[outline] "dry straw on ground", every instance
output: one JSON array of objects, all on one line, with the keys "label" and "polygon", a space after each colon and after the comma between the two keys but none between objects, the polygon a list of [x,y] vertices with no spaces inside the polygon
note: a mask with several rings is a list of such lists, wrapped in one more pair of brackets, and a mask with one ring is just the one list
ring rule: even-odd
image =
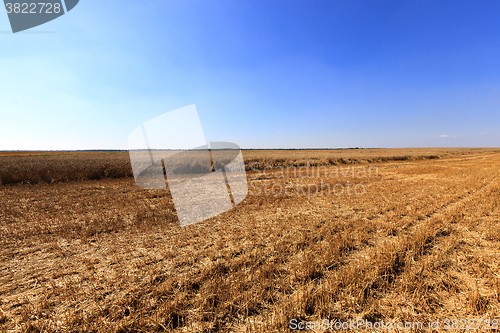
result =
[{"label": "dry straw on ground", "polygon": [[[27,183],[31,184],[78,180],[88,180],[110,178],[132,177],[132,171],[128,152],[113,151],[93,152],[37,152],[12,151],[8,152],[0,152],[0,184]],[[299,166],[308,163],[315,165],[332,165],[358,163],[367,163],[400,160],[405,161],[424,159],[434,159],[452,156],[457,156],[481,152],[486,153],[492,149],[481,149],[458,148],[452,149],[430,148],[423,149],[417,148],[413,149],[348,149],[326,150],[244,150],[246,170],[262,169],[266,166]]]},{"label": "dry straw on ground", "polygon": [[[363,196],[320,193],[310,197],[295,192],[291,195],[250,195],[237,207],[215,218],[182,229],[178,224],[169,192],[139,189],[130,177],[91,179],[75,181],[42,181],[36,185],[23,181],[0,186],[0,329],[35,332],[71,331],[93,332],[215,332],[219,331],[258,332],[288,331],[289,321],[294,318],[306,321],[325,319],[340,321],[361,318],[373,321],[428,321],[440,318],[500,318],[500,256],[500,149],[432,149],[428,150],[352,150],[342,152],[317,151],[243,152],[247,164],[254,162],[294,165],[308,160],[327,161],[327,176],[334,169],[378,165],[378,175],[359,179],[348,172],[337,179],[324,176],[300,178],[258,177],[254,171],[248,175],[256,187],[267,182],[282,185],[298,181],[308,184],[360,183],[367,189]],[[91,169],[106,159],[90,155],[78,161]],[[36,157],[41,168],[53,157]]]}]

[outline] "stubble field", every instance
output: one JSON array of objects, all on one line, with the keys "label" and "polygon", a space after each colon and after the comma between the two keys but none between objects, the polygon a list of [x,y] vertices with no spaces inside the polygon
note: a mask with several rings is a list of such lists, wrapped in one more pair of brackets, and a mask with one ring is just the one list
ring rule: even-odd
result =
[{"label": "stubble field", "polygon": [[429,321],[448,319],[500,320],[500,149],[436,149],[366,149],[301,151],[243,151],[248,174],[249,194],[241,204],[229,211],[206,221],[180,228],[169,191],[141,189],[135,185],[126,153],[69,154],[42,156],[3,154],[0,160],[0,330],[35,332],[75,331],[88,332],[262,332],[289,331],[290,320],[306,322],[327,319],[331,323],[361,319],[372,322],[422,322],[424,332]]}]

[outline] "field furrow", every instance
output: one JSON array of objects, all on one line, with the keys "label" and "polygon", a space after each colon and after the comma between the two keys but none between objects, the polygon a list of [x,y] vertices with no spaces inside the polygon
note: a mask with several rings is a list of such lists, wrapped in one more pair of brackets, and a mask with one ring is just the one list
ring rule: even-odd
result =
[{"label": "field furrow", "polygon": [[373,321],[429,321],[439,318],[497,318],[499,312],[500,274],[497,268],[500,236],[500,154],[491,151],[456,157],[454,153],[439,159],[391,160],[375,163],[310,165],[310,169],[286,176],[279,175],[281,161],[265,172],[255,170],[248,173],[249,195],[240,205],[207,221],[180,228],[169,191],[139,189],[130,178],[4,185],[0,191],[0,305],[3,328],[15,330],[138,331],[206,332],[211,331],[287,331],[291,319],[340,321],[361,319]]}]

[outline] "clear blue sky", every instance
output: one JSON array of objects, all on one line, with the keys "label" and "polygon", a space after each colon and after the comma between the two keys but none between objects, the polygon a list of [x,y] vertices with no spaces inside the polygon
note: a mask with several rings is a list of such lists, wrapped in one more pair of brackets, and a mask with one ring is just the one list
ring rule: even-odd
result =
[{"label": "clear blue sky", "polygon": [[231,141],[245,148],[479,146],[500,146],[500,1],[348,1],[282,0],[248,1],[184,0],[116,1],[80,0],[78,6],[61,18],[22,33],[12,34],[6,13],[0,14],[0,149],[127,149],[128,134],[138,125],[162,113],[195,103],[208,141]]}]

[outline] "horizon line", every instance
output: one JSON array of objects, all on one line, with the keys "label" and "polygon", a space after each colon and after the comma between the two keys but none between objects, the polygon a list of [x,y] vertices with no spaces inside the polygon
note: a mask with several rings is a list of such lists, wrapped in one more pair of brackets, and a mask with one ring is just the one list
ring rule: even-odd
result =
[{"label": "horizon line", "polygon": [[[483,148],[496,149],[500,148],[500,147],[490,147],[480,146],[478,147],[335,147],[327,148],[323,147],[319,148],[318,147],[296,148],[239,148],[242,150],[344,150],[367,149],[478,149]],[[195,150],[193,149],[68,149],[44,150],[8,149],[4,150],[0,149],[0,152],[127,152],[132,150],[135,151],[146,151],[150,150],[155,151],[178,151],[176,150],[185,151]]]}]

